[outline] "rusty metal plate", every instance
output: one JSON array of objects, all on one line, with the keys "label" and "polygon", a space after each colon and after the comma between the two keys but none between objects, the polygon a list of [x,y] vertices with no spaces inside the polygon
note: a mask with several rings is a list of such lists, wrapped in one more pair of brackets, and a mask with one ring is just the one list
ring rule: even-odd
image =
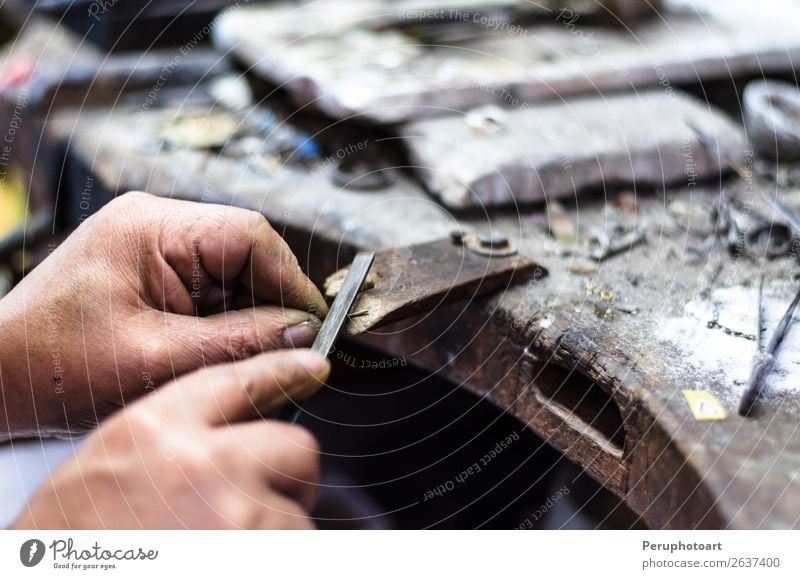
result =
[{"label": "rusty metal plate", "polygon": [[[364,288],[353,305],[345,331],[351,335],[361,334],[371,329],[430,311],[445,305],[507,288],[515,281],[526,277],[539,278],[546,274],[546,270],[534,260],[517,254],[495,257],[477,253],[458,237],[405,247],[393,248],[377,253]],[[343,269],[330,276],[325,284],[325,293],[329,300],[336,297],[348,270]]]}]

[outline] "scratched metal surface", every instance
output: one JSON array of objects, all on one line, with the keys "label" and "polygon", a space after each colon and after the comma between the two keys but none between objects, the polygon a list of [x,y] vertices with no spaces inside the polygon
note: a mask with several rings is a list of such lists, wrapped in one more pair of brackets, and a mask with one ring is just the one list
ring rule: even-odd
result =
[{"label": "scratched metal surface", "polygon": [[[450,306],[391,329],[367,334],[365,339],[448,377],[509,411],[620,495],[655,527],[787,528],[800,526],[800,386],[795,377],[800,358],[800,330],[791,330],[757,417],[743,420],[734,413],[756,344],[748,336],[755,324],[755,286],[759,273],[765,273],[767,322],[772,327],[797,288],[797,262],[788,256],[771,260],[731,257],[727,240],[715,238],[715,224],[709,217],[722,187],[735,192],[761,212],[768,213],[758,193],[776,193],[772,187],[732,178],[723,183],[638,193],[636,208],[625,194],[589,197],[563,210],[576,229],[573,241],[555,241],[547,231],[543,207],[471,217],[448,212],[409,181],[398,177],[388,189],[372,192],[349,191],[333,184],[329,165],[306,168],[289,164],[276,168],[208,151],[160,148],[158,134],[176,111],[170,108],[142,116],[119,108],[114,111],[83,111],[77,124],[75,111],[61,111],[50,128],[52,138],[70,138],[70,171],[88,171],[97,186],[117,192],[138,188],[166,196],[232,203],[262,211],[284,233],[318,282],[350,260],[357,249],[375,250],[440,239],[456,228],[479,230],[490,226],[508,235],[524,253],[540,260],[550,274],[534,282],[525,282],[492,296]],[[722,422],[698,422],[693,417],[680,391],[686,388],[705,389],[717,396],[730,415]],[[590,238],[619,235],[620,231],[642,232],[647,241],[598,264],[590,258]],[[790,206],[800,211],[800,194],[787,187],[777,193]]]}]

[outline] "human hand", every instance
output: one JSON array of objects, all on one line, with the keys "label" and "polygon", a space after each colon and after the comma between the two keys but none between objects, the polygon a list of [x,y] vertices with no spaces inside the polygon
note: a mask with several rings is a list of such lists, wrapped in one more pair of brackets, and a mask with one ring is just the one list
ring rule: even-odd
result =
[{"label": "human hand", "polygon": [[122,404],[179,375],[205,365],[245,358],[269,349],[310,345],[327,307],[321,295],[303,273],[287,245],[260,214],[244,209],[164,199],[141,193],[124,194],[87,220],[0,303],[0,374],[4,390],[4,412],[0,413],[0,436],[37,436],[81,432],[91,428]]},{"label": "human hand", "polygon": [[268,414],[288,399],[303,399],[315,391],[327,378],[330,368],[328,360],[309,350],[289,350],[264,354],[248,360],[217,366],[186,375],[113,416],[92,433],[71,460],[56,470],[32,498],[13,529],[131,529],[312,528],[307,515],[316,498],[319,470],[319,454],[316,442],[306,429],[280,421],[249,419]]}]

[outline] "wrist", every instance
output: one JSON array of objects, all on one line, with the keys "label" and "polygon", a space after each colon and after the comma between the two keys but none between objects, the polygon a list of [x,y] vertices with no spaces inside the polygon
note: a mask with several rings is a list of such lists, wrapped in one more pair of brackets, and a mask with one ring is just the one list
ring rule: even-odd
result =
[{"label": "wrist", "polygon": [[48,409],[36,404],[38,396],[33,389],[34,382],[31,378],[31,365],[27,351],[28,346],[25,339],[24,311],[19,308],[16,297],[13,292],[0,300],[0,387],[1,391],[0,402],[0,438],[5,439],[26,436],[37,436],[41,434],[41,428],[50,421]]}]

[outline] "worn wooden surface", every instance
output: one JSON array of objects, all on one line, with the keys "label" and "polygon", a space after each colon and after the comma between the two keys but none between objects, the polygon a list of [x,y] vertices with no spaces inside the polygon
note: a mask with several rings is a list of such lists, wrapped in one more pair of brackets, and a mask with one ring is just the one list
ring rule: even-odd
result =
[{"label": "worn wooden surface", "polygon": [[[434,42],[395,30],[372,30],[372,26],[397,12],[382,2],[310,3],[301,9],[292,3],[237,8],[222,15],[214,31],[214,40],[223,51],[232,51],[262,77],[292,94],[297,107],[313,106],[336,118],[362,117],[374,122],[396,123],[491,103],[506,106],[585,93],[594,95],[661,84],[665,86],[789,70],[800,55],[800,42],[796,33],[800,20],[800,7],[790,0],[775,0],[767,4],[743,0],[671,0],[658,15],[623,29],[596,26],[576,13],[556,7],[550,23],[539,23],[521,30],[488,25],[475,27],[471,37]],[[419,22],[419,11],[410,10],[402,14],[410,23]],[[470,19],[474,12],[463,10],[460,17]]]},{"label": "worn wooden surface", "polygon": [[[654,527],[790,528],[800,526],[800,388],[793,377],[800,362],[800,333],[791,330],[757,416],[745,420],[734,413],[756,344],[746,336],[755,325],[755,286],[759,273],[765,274],[768,332],[797,289],[795,260],[789,257],[766,260],[734,253],[712,216],[722,186],[764,211],[759,194],[776,194],[767,187],[736,178],[724,183],[637,194],[635,204],[628,195],[586,198],[563,210],[575,226],[575,240],[555,242],[548,232],[543,206],[476,216],[453,215],[436,203],[414,184],[396,175],[387,189],[368,192],[349,191],[332,183],[333,167],[324,162],[306,168],[290,163],[274,166],[217,152],[164,148],[158,136],[177,112],[171,108],[141,116],[118,107],[115,111],[61,111],[50,128],[52,136],[71,140],[69,170],[78,184],[91,175],[93,191],[149,190],[159,195],[236,204],[262,211],[288,239],[317,282],[349,262],[357,248],[375,250],[436,240],[457,228],[476,230],[488,227],[507,235],[525,253],[541,261],[550,274],[531,278],[490,296],[453,305],[433,315],[366,335],[364,339],[444,376],[504,408],[622,497]],[[681,393],[686,387],[711,391],[729,412],[726,421],[696,421]],[[647,241],[603,261],[590,260],[594,240],[622,232],[640,232]],[[787,189],[777,192],[789,206],[800,209],[800,195]]]},{"label": "worn wooden surface", "polygon": [[520,204],[562,197],[571,198],[581,194],[619,186],[678,184],[717,178],[742,158],[743,142],[741,131],[722,114],[683,93],[651,90],[596,98],[574,98],[557,103],[501,109],[492,106],[411,123],[400,128],[403,145],[409,149],[411,161],[431,192],[449,206],[456,208]]}]

